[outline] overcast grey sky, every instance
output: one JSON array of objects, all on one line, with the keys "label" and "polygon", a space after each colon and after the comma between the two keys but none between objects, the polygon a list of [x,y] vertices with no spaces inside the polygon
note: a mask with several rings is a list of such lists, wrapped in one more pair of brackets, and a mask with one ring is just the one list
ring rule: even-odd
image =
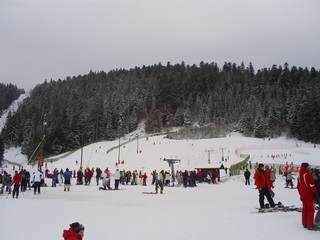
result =
[{"label": "overcast grey sky", "polygon": [[320,0],[157,0],[0,0],[0,82],[10,82],[27,89],[31,88],[47,79],[54,79],[86,73],[91,69],[108,71],[115,68],[140,66],[169,61],[173,63],[184,61],[188,63],[198,63],[202,60],[208,62],[215,61],[221,65],[225,61],[252,63],[257,67],[268,67],[272,64],[282,64],[287,61],[291,65],[320,67]]}]

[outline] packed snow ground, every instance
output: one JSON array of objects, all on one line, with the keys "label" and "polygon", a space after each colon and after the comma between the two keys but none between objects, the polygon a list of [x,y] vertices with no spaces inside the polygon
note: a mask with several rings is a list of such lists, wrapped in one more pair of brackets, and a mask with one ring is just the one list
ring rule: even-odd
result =
[{"label": "packed snow ground", "polygon": [[[99,191],[93,182],[90,186],[72,186],[70,192],[64,192],[62,187],[50,188],[52,187],[42,188],[42,194],[34,196],[32,190],[22,194],[19,199],[12,199],[11,197],[1,196],[0,205],[1,216],[6,216],[0,218],[1,234],[1,239],[21,240],[26,238],[34,240],[45,239],[49,240],[62,239],[62,232],[71,222],[78,221],[85,225],[85,239],[113,239],[124,240],[128,239],[155,240],[172,239],[176,240],[221,239],[236,239],[240,240],[257,239],[263,240],[278,239],[297,239],[312,240],[319,236],[319,232],[311,232],[304,229],[300,223],[301,213],[296,212],[278,213],[267,213],[261,214],[253,213],[258,205],[258,191],[252,186],[245,186],[242,177],[233,177],[224,182],[216,185],[202,184],[195,188],[187,188],[177,187],[165,188],[163,195],[146,195],[141,193],[145,191],[153,191],[153,186],[121,186],[121,191]],[[275,201],[281,201],[286,204],[293,204],[300,206],[298,194],[295,189],[284,189],[284,180],[278,177],[275,190]]]},{"label": "packed snow ground", "polygon": [[[19,199],[13,199],[9,196],[0,196],[0,210],[1,214],[0,223],[1,239],[9,239],[18,240],[27,238],[32,240],[49,239],[62,239],[62,232],[71,222],[78,221],[85,225],[85,239],[123,239],[158,240],[168,239],[177,240],[208,239],[236,239],[240,240],[257,239],[265,240],[276,239],[316,239],[319,233],[306,231],[301,224],[301,213],[295,212],[258,214],[254,212],[258,206],[258,193],[254,186],[244,186],[243,176],[231,177],[216,185],[200,184],[195,188],[186,188],[179,187],[165,188],[163,195],[146,195],[141,192],[154,190],[153,186],[121,186],[121,191],[99,191],[93,180],[90,186],[74,186],[74,178],[71,192],[64,192],[62,187],[53,188],[49,187],[43,188],[41,195],[33,195],[32,191],[21,194]],[[251,154],[251,162],[279,163],[292,162],[298,165],[305,160],[314,165],[320,165],[320,146],[282,138],[267,140],[243,137],[237,134],[233,134],[225,138],[194,140],[171,140],[160,136],[140,138],[137,151],[137,142],[134,134],[121,139],[124,143],[131,137],[132,141],[120,147],[120,158],[125,163],[119,165],[120,169],[145,171],[149,174],[152,169],[169,169],[163,158],[177,157],[182,161],[176,167],[181,170],[190,169],[199,166],[208,166],[208,155],[206,150],[214,150],[210,157],[212,166],[219,166],[222,162],[226,167],[241,160],[240,154]],[[83,166],[116,169],[115,164],[118,158],[118,141],[94,143],[83,148]],[[301,206],[297,190],[284,188],[284,178],[277,176],[275,192],[275,202],[280,201],[287,205]],[[77,151],[52,157],[53,162],[46,165],[51,172],[55,168],[79,169],[81,150]],[[20,155],[16,149],[7,149],[5,155],[6,159],[26,165],[26,157]],[[221,162],[222,148],[227,161]],[[12,171],[12,166],[7,165],[7,170]],[[273,155],[279,156],[273,159],[269,156]]]}]

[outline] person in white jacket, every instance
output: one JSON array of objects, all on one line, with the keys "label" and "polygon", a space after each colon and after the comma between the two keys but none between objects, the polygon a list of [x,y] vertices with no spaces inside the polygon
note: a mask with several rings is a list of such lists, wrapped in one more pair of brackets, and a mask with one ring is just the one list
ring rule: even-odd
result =
[{"label": "person in white jacket", "polygon": [[110,173],[108,169],[106,169],[102,174],[102,179],[103,177],[102,183],[102,187],[99,188],[99,190],[111,190],[110,183]]},{"label": "person in white jacket", "polygon": [[115,188],[113,189],[118,190],[120,179],[121,175],[119,169],[116,169],[116,172],[114,174],[115,184]]},{"label": "person in white jacket", "polygon": [[34,189],[34,193],[35,195],[38,191],[38,194],[40,194],[41,181],[43,177],[43,173],[38,169],[33,173],[33,179]]}]

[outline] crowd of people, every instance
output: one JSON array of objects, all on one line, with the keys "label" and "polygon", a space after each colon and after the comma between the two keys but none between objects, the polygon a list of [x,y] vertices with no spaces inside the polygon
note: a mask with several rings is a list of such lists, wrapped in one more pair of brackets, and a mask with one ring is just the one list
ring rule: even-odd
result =
[{"label": "crowd of people", "polygon": [[[99,190],[118,190],[120,185],[141,185],[146,186],[148,177],[149,177],[146,172],[135,170],[121,170],[117,169],[113,174],[107,167],[104,171],[100,167],[94,168],[85,168],[84,171],[81,167],[78,171],[72,171],[67,168],[58,170],[56,167],[52,172],[48,168],[43,172],[40,167],[31,173],[25,169],[21,169],[15,172],[13,177],[5,171],[0,172],[0,194],[5,193],[12,194],[12,197],[18,198],[20,191],[24,192],[28,190],[34,189],[34,194],[40,194],[41,190],[41,187],[46,186],[54,187],[64,185],[64,191],[70,191],[70,188],[73,177],[76,185],[90,185],[92,182],[92,178],[94,177]],[[152,171],[150,175],[150,184],[155,186],[155,192],[163,193],[163,188],[166,186],[171,186],[196,187],[198,183],[204,182],[211,183],[217,183],[220,179],[219,171],[216,169],[212,171],[204,171],[200,169],[196,171],[177,171],[173,174],[168,171],[162,170],[157,172],[156,170]],[[114,186],[111,186],[111,179],[114,183]]]},{"label": "crowd of people", "polygon": [[[316,204],[320,205],[320,170],[315,168],[311,169],[309,163],[302,163],[298,169],[291,164],[290,166],[287,164],[284,166],[279,167],[279,174],[282,174],[285,178],[286,185],[284,186],[287,188],[289,187],[294,188],[293,179],[294,181],[293,172],[298,171],[297,184],[296,184],[299,195],[302,202],[302,223],[303,227],[309,230],[318,230],[319,226],[316,225],[315,220],[315,206]],[[273,191],[275,178],[276,174],[276,169],[273,167],[265,166],[261,163],[258,163],[254,175],[255,184],[259,192],[259,204],[261,209],[268,207],[274,208],[276,205],[273,199],[274,195]],[[250,179],[251,173],[247,168],[244,172],[245,181],[245,185],[250,185]],[[263,203],[266,197],[268,204]]]},{"label": "crowd of people", "polygon": [[34,194],[40,194],[41,192],[41,188],[44,184],[44,177],[42,172],[40,169],[36,169],[30,176],[30,172],[24,169],[22,169],[19,171],[15,170],[15,171],[12,177],[7,171],[0,172],[0,194],[2,194],[6,193],[11,194],[12,192],[12,197],[14,198],[18,198],[19,196],[20,190],[22,193],[28,190],[31,190],[31,186],[34,190]]},{"label": "crowd of people", "polygon": [[[73,177],[77,185],[90,185],[94,176],[99,190],[118,190],[120,185],[147,185],[148,174],[145,172],[135,170],[131,171],[116,169],[113,174],[107,167],[103,172],[100,168],[93,169],[87,168],[83,171],[81,168],[76,172],[75,170],[71,171],[68,168],[59,170],[55,168],[52,172],[46,170],[44,175],[40,168],[35,170],[31,173],[25,169],[16,170],[12,177],[8,172],[4,171],[0,172],[0,194],[11,194],[13,198],[18,198],[20,191],[23,192],[33,189],[34,194],[41,194],[41,186],[47,186],[44,177],[51,179],[51,187],[64,184],[64,191],[70,191],[70,186]],[[298,170],[297,186],[302,202],[302,225],[309,230],[313,230],[317,228],[314,222],[315,210],[315,204],[320,204],[320,200],[319,196],[320,190],[320,171],[316,169],[310,169],[309,163],[302,163]],[[164,187],[173,185],[187,187],[196,187],[198,182],[217,183],[219,176],[217,172],[200,170],[194,171],[176,171],[173,175],[168,171],[163,170],[159,171],[153,170],[150,175],[150,184],[155,186],[155,193],[163,193]],[[276,205],[273,199],[274,195],[273,189],[277,171],[276,167],[265,165],[261,163],[256,164],[255,171],[253,176],[255,184],[259,192],[259,204],[261,209],[268,207],[274,208]],[[285,177],[286,187],[295,187],[294,181],[293,172],[297,171],[295,167],[286,165],[279,168],[278,173]],[[245,184],[250,185],[251,173],[248,168],[244,172]],[[111,186],[111,179],[113,180],[115,186]],[[268,204],[264,203],[266,197]]]}]

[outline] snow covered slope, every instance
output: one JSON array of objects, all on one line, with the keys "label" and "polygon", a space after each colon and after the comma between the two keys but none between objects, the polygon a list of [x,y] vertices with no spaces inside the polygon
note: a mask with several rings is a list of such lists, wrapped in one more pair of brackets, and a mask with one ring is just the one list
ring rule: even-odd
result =
[{"label": "snow covered slope", "polygon": [[8,109],[6,109],[0,117],[0,133],[5,125],[7,117],[10,111],[13,112],[14,112],[18,109],[19,105],[20,104],[24,101],[23,100],[29,96],[29,93],[24,94],[20,95],[18,99],[17,99],[12,103]]},{"label": "snow covered slope", "polygon": [[[43,188],[41,195],[33,195],[32,190],[22,194],[19,199],[4,196],[0,196],[0,208],[1,216],[0,220],[1,232],[0,238],[14,240],[30,239],[35,240],[51,240],[62,239],[62,232],[71,222],[78,221],[85,225],[85,240],[106,239],[129,240],[127,239],[154,240],[190,240],[209,239],[230,240],[234,239],[243,240],[296,239],[311,240],[319,238],[319,233],[306,231],[300,223],[301,213],[297,212],[259,214],[254,212],[258,206],[258,191],[252,186],[245,186],[242,178],[234,177],[228,181],[217,185],[200,184],[195,188],[165,188],[163,195],[144,195],[141,191],[154,191],[152,186],[121,186],[122,191],[99,191],[93,183],[89,186],[81,186],[71,185],[71,192],[64,192],[62,187],[50,188],[52,187]],[[275,189],[275,201],[281,201],[286,204],[294,204],[300,207],[300,202],[297,191],[284,188],[284,180],[278,176]]]},{"label": "snow covered slope", "polygon": [[[240,154],[250,154],[252,163],[261,162],[271,164],[279,164],[292,163],[299,165],[303,162],[308,162],[313,165],[320,166],[320,146],[284,138],[285,137],[268,140],[244,137],[236,133],[228,136],[229,137],[197,140],[172,140],[165,137],[165,135],[144,137],[139,137],[138,143],[134,134],[121,138],[120,159],[124,164],[117,165],[121,169],[131,170],[135,169],[150,172],[154,169],[168,169],[168,164],[162,160],[165,158],[177,158],[181,160],[181,164],[177,164],[176,168],[181,170],[204,166],[208,166],[208,152],[205,150],[213,150],[210,155],[210,166],[219,166],[222,164],[227,167],[241,160]],[[83,167],[97,167],[104,168],[108,167],[115,170],[118,159],[119,150],[118,146],[119,142],[117,140],[113,141],[99,142],[84,147],[82,152],[83,156]],[[47,159],[47,166],[49,170],[64,168],[75,169],[79,169],[81,158],[81,148],[76,151],[55,156]],[[25,158],[12,150],[5,153],[5,159],[25,165]],[[222,161],[222,154],[224,159],[228,161]],[[17,159],[12,155],[17,154]]]},{"label": "snow covered slope", "polygon": [[[154,191],[154,187],[150,185],[150,176],[148,186],[120,186],[121,191],[100,191],[93,181],[90,186],[76,186],[73,178],[71,192],[64,192],[62,186],[43,188],[41,195],[35,195],[30,191],[21,194],[19,199],[13,199],[7,195],[0,195],[0,210],[2,218],[0,218],[1,233],[0,238],[18,240],[27,238],[35,240],[46,239],[62,239],[62,232],[71,222],[78,221],[85,225],[85,239],[110,239],[125,240],[129,239],[156,240],[165,238],[169,240],[194,240],[211,238],[223,240],[235,239],[240,240],[300,239],[312,240],[319,236],[319,232],[311,232],[304,229],[301,224],[301,213],[297,212],[259,214],[254,212],[258,206],[258,193],[254,186],[244,186],[243,176],[236,176],[216,185],[200,184],[195,188],[165,188],[163,195],[143,195],[142,191]],[[227,166],[240,160],[240,154],[250,154],[253,162],[278,163],[293,162],[299,165],[303,160],[319,166],[320,146],[282,138],[267,140],[243,137],[237,134],[233,134],[225,138],[194,140],[172,140],[165,138],[165,135],[140,138],[138,144],[134,133],[121,139],[122,144],[119,158],[125,162],[119,168],[131,170],[135,169],[149,171],[154,169],[167,168],[167,164],[161,160],[165,157],[178,157],[182,163],[176,167],[182,170],[208,164],[208,153],[204,150],[213,150],[210,159],[212,165],[220,165],[222,156],[228,160],[222,163]],[[83,166],[116,169],[115,164],[118,158],[118,140],[92,144],[83,148]],[[275,202],[280,201],[287,205],[301,206],[297,190],[284,188],[284,178],[277,176],[275,191]],[[48,169],[59,168],[79,169],[81,152],[80,150],[49,158],[53,162],[48,164]],[[15,149],[6,150],[6,159],[25,164],[24,160]],[[40,229],[35,227],[41,222]]]},{"label": "snow covered slope", "polygon": [[[167,164],[162,160],[165,158],[176,158],[181,159],[181,163],[177,165],[178,169],[184,170],[208,165],[208,154],[205,150],[214,150],[210,155],[210,166],[219,166],[222,164],[227,167],[241,160],[240,154],[250,154],[252,163],[261,162],[272,164],[279,163],[283,164],[287,162],[299,165],[305,161],[315,165],[320,165],[320,146],[313,147],[315,145],[282,138],[267,140],[243,137],[237,134],[234,134],[229,137],[221,138],[194,140],[172,140],[164,137],[165,135],[150,137],[132,141],[120,147],[120,160],[125,162],[118,166],[123,169],[135,169],[149,171],[156,169],[167,168]],[[118,158],[118,141],[100,142],[83,147],[83,167],[107,167],[115,169]],[[66,157],[52,163],[47,164],[49,168],[61,168],[68,167],[72,169],[79,168],[81,156],[81,151],[80,149]],[[222,154],[224,159],[228,161],[222,161]],[[273,159],[271,155],[277,155]],[[122,138],[121,142],[127,141]]]}]

